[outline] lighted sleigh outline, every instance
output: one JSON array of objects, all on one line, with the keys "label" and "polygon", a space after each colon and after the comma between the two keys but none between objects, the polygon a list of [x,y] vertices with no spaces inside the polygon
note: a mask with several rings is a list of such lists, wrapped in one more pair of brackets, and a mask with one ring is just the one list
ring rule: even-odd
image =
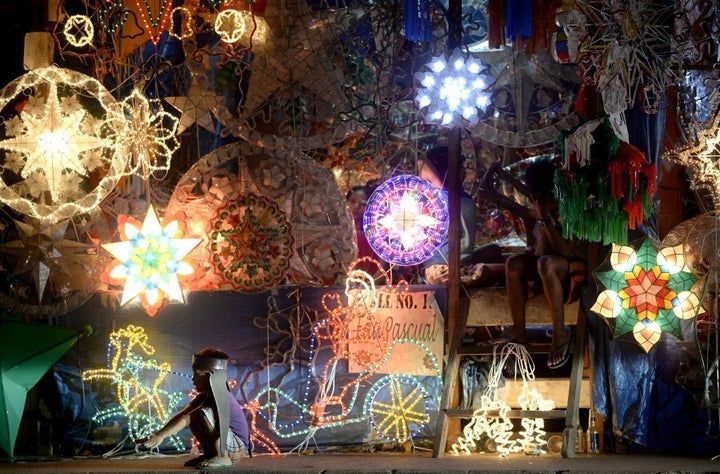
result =
[{"label": "lighted sleigh outline", "polygon": [[[366,393],[361,395],[362,385],[377,375],[391,359],[396,348],[404,344],[411,344],[420,348],[424,356],[423,364],[433,369],[436,386],[442,388],[441,369],[434,354],[420,342],[409,338],[398,338],[390,342],[371,337],[381,324],[374,316],[377,306],[377,291],[372,277],[362,270],[350,269],[346,283],[346,295],[350,295],[352,289],[361,290],[353,305],[345,305],[338,293],[322,295],[322,305],[328,317],[316,322],[312,328],[309,370],[303,391],[307,396],[315,379],[317,388],[313,402],[309,405],[298,402],[277,386],[262,388],[245,407],[251,417],[251,430],[256,439],[262,436],[258,424],[259,418],[263,418],[274,435],[284,439],[304,436],[309,440],[319,430],[355,423],[369,422],[375,433],[388,440],[404,442],[419,433],[431,418],[431,395],[418,376],[396,373],[389,373],[372,382]],[[365,367],[350,383],[337,388],[334,377],[338,362],[351,359]],[[351,353],[347,343],[350,326],[360,318],[366,318],[361,330],[355,332],[354,342],[363,336],[377,344],[377,350]],[[314,370],[321,350],[329,350],[330,356],[319,371]],[[401,294],[409,288],[405,281],[389,287],[394,293]],[[279,454],[279,449],[266,437],[262,444]],[[288,407],[292,409],[292,415],[287,415]],[[439,399],[434,399],[435,406],[439,406]],[[353,412],[360,403],[361,410]],[[322,341],[328,341],[327,346],[322,346]],[[290,421],[279,422],[281,417]]]}]

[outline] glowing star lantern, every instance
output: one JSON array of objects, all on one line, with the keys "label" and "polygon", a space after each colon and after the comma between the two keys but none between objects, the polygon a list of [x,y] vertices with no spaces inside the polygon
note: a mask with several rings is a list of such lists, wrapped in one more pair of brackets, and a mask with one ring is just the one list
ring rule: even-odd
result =
[{"label": "glowing star lantern", "polygon": [[663,331],[668,332],[682,339],[680,320],[693,318],[702,311],[699,297],[692,287],[698,279],[685,266],[683,245],[663,248],[658,251],[647,237],[637,251],[632,247],[613,244],[610,260],[612,270],[604,272],[596,272],[595,276],[606,288],[598,296],[591,310],[607,318],[615,318],[615,337],[631,332],[638,343],[647,352],[658,342]]},{"label": "glowing star lantern", "polygon": [[71,15],[66,22],[63,31],[66,39],[72,46],[79,47],[89,45],[92,41],[94,34],[94,28],[90,19],[84,15]]},{"label": "glowing star lantern", "polygon": [[108,116],[108,123],[115,133],[119,152],[131,159],[130,167],[125,173],[139,175],[146,180],[154,173],[168,171],[172,155],[180,146],[176,138],[180,121],[171,114],[164,111],[158,100],[148,100],[137,88],[121,102],[112,107]]},{"label": "glowing star lantern", "polygon": [[407,266],[421,263],[428,259],[445,240],[447,236],[449,215],[447,199],[444,193],[425,180],[413,175],[399,175],[388,180],[378,187],[369,199],[363,220],[363,225],[368,241],[375,252],[384,260],[390,263]]},{"label": "glowing star lantern", "polygon": [[424,121],[439,124],[443,126],[461,126],[465,120],[476,126],[479,120],[478,109],[485,111],[490,101],[490,94],[487,90],[490,84],[489,77],[481,73],[485,68],[482,62],[472,57],[464,58],[459,49],[455,49],[447,60],[442,56],[434,57],[427,66],[430,70],[414,74],[416,79],[424,89],[419,90],[416,97],[416,101],[420,109],[427,108]]},{"label": "glowing star lantern", "polygon": [[124,158],[117,154],[115,138],[102,116],[115,105],[115,100],[99,81],[76,72],[53,67],[34,70],[11,82],[0,91],[0,112],[12,117],[0,123],[0,165],[5,171],[0,179],[0,201],[18,212],[51,224],[95,208],[114,188],[125,166]]},{"label": "glowing star lantern", "polygon": [[193,267],[182,259],[195,247],[200,243],[201,239],[189,239],[177,238],[180,228],[178,221],[174,220],[162,227],[152,206],[151,205],[141,228],[134,219],[121,216],[119,229],[124,241],[102,245],[106,250],[119,260],[111,270],[109,276],[111,280],[126,280],[121,301],[121,306],[136,298],[140,299],[143,307],[151,317],[155,315],[166,297],[179,302],[184,302],[182,291],[177,275],[191,275],[194,271]]},{"label": "glowing star lantern", "polygon": [[[677,150],[677,157],[670,153],[669,158],[691,169],[692,175],[690,183],[693,188],[707,190],[711,195],[716,208],[720,207],[720,113],[716,113],[708,125],[698,130],[696,143]],[[716,110],[720,109],[716,100],[710,101],[710,106]]]},{"label": "glowing star lantern", "polygon": [[216,32],[224,43],[232,44],[240,40],[246,28],[246,25],[241,11],[233,9],[227,9],[220,12],[217,16],[214,26]]}]

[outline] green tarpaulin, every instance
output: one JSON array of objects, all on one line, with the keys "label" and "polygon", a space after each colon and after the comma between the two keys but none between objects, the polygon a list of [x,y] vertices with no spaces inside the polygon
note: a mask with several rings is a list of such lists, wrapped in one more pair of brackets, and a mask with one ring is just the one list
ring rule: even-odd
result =
[{"label": "green tarpaulin", "polygon": [[14,448],[25,404],[27,393],[41,378],[55,362],[73,346],[79,337],[78,330],[67,329],[0,318],[0,447],[9,455],[10,460],[14,460]]}]

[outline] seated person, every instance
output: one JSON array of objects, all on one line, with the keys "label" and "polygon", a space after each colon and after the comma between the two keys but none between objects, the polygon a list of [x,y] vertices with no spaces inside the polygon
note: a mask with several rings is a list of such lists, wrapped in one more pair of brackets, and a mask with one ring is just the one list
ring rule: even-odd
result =
[{"label": "seated person", "polygon": [[[502,280],[502,273],[497,274],[497,268],[484,265],[491,263],[501,263],[503,259],[502,252],[499,246],[495,244],[488,244],[475,248],[476,226],[476,206],[473,198],[461,189],[460,204],[461,235],[460,240],[460,251],[461,281],[467,287],[491,285]],[[448,148],[444,146],[437,146],[427,152],[424,158],[418,159],[418,166],[419,176],[432,184],[447,194],[445,186],[448,166]],[[428,260],[424,263],[426,281],[430,284],[447,284],[449,279],[448,259],[449,243],[447,238]]]},{"label": "seated person", "polygon": [[529,292],[543,293],[550,311],[553,329],[551,346],[548,358],[548,368],[558,368],[565,364],[570,356],[570,337],[564,325],[564,305],[576,300],[586,277],[586,248],[583,242],[575,239],[569,240],[563,237],[558,205],[553,194],[555,167],[550,161],[542,160],[530,165],[525,174],[525,185],[533,209],[527,209],[501,195],[491,186],[486,186],[481,193],[488,199],[515,213],[528,224],[528,252],[509,256],[505,262],[505,280],[513,326],[498,342],[513,341],[527,344],[527,337],[525,313]]},{"label": "seated person", "polygon": [[202,455],[186,462],[185,466],[197,467],[199,469],[220,469],[232,466],[232,463],[249,456],[249,432],[246,418],[240,404],[227,387],[227,365],[228,355],[218,349],[206,348],[193,355],[193,382],[199,393],[183,410],[174,416],[158,431],[137,443],[149,448],[158,447],[166,437],[174,435],[188,426],[204,451]]}]

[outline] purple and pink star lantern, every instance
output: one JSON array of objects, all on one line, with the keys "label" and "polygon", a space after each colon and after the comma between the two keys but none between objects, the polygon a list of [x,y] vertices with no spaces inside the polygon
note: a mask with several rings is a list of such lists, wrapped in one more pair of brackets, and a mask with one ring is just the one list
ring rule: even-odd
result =
[{"label": "purple and pink star lantern", "polygon": [[419,264],[427,260],[444,241],[447,237],[449,216],[447,199],[443,192],[425,180],[413,175],[399,175],[389,179],[377,188],[368,201],[363,220],[363,225],[368,242],[380,258],[389,263],[404,266]]}]

